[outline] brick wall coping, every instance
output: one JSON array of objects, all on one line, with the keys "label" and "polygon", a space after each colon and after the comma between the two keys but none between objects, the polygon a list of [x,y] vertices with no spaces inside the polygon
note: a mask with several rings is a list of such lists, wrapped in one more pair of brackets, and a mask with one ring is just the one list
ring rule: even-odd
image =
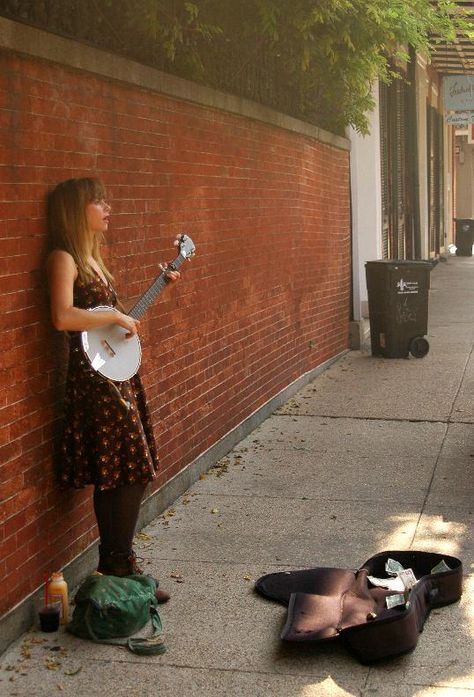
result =
[{"label": "brick wall coping", "polygon": [[219,109],[253,119],[313,138],[319,141],[344,150],[350,150],[349,140],[252,101],[212,89],[158,70],[139,63],[39,29],[0,17],[0,48],[61,64],[68,67],[93,73],[111,79],[129,83],[142,88],[162,93],[172,97]]}]

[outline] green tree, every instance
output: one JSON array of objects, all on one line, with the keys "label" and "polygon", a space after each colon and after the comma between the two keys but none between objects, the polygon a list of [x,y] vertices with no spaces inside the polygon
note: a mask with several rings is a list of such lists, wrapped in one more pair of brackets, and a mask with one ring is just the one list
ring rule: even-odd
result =
[{"label": "green tree", "polygon": [[29,0],[0,0],[0,13],[121,53],[192,80],[258,101],[333,131],[340,132],[349,124],[361,132],[367,132],[367,113],[373,107],[372,86],[376,80],[389,81],[399,76],[393,66],[408,60],[409,46],[428,55],[437,41],[454,41],[457,32],[462,32],[474,39],[473,25],[468,23],[461,4],[451,0],[133,0],[43,0],[33,3]]},{"label": "green tree", "polygon": [[[197,2],[203,21],[211,21],[222,28],[222,35],[215,38],[225,52],[224,41],[238,49],[233,53],[241,58],[235,66],[235,71],[265,54],[267,63],[272,63],[274,73],[292,96],[294,113],[332,130],[341,130],[349,124],[362,132],[367,132],[367,112],[374,106],[370,91],[375,80],[391,81],[396,75],[391,66],[398,61],[408,61],[408,46],[429,54],[436,40],[454,40],[457,31],[469,32],[469,27],[458,5],[450,0],[322,0],[241,0],[237,2],[221,0]],[[209,75],[213,75],[212,66],[204,61]]]}]

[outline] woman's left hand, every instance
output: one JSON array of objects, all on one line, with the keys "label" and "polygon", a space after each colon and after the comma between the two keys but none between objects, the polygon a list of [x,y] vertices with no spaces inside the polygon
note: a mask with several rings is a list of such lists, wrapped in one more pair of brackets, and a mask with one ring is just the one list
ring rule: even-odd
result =
[{"label": "woman's left hand", "polygon": [[172,269],[173,268],[169,268],[168,264],[160,264],[160,266],[161,270],[165,273],[166,277],[167,280],[170,281],[174,282],[180,279],[180,272]]}]

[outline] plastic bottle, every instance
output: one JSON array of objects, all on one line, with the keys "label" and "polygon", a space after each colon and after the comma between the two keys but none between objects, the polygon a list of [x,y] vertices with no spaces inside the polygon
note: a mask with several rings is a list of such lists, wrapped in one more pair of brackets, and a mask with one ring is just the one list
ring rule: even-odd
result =
[{"label": "plastic bottle", "polygon": [[53,572],[49,580],[48,587],[48,591],[49,603],[60,602],[60,623],[65,625],[68,621],[68,610],[69,606],[68,597],[68,587],[62,572]]}]

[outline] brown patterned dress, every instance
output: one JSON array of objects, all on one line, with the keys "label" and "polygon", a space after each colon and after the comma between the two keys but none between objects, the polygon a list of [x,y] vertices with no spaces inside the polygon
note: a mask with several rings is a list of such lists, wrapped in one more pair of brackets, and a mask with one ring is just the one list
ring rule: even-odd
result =
[{"label": "brown patterned dress", "polygon": [[[91,369],[81,349],[79,331],[70,334],[70,351],[65,398],[65,419],[61,445],[60,480],[62,487],[81,488],[92,483],[102,490],[112,489],[120,486],[149,481],[155,478],[158,462],[155,442],[144,390],[138,373],[128,381],[115,383],[124,399],[132,405],[127,413],[108,381]],[[100,305],[116,306],[117,300],[115,291],[98,276],[87,283],[76,280],[74,287],[74,306],[85,309]]]}]

